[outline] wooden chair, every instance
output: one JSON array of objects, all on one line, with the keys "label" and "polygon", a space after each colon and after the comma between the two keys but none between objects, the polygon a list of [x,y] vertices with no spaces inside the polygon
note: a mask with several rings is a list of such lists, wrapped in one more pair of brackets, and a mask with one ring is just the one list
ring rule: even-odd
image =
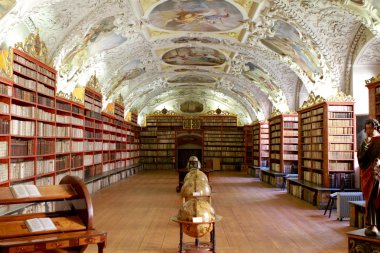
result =
[{"label": "wooden chair", "polygon": [[[35,205],[41,203],[45,203],[48,208],[31,213],[0,216],[0,253],[11,252],[17,253],[20,252],[71,252],[69,253],[83,252],[86,248],[88,244],[97,244],[99,253],[104,252],[107,237],[107,233],[95,230],[93,224],[93,208],[90,196],[84,183],[80,178],[73,176],[65,176],[61,181],[59,185],[43,186],[38,186],[41,197],[25,198],[15,198],[11,192],[10,187],[0,187],[0,205],[26,204]],[[57,229],[53,230],[36,232],[30,232],[24,223],[28,219],[50,217]]]}]

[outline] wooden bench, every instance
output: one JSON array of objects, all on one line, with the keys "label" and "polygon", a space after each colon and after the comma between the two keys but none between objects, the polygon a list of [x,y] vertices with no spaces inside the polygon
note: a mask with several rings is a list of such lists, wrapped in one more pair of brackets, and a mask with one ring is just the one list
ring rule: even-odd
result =
[{"label": "wooden bench", "polygon": [[[38,208],[34,212],[0,216],[0,253],[7,253],[36,252],[83,252],[86,248],[88,244],[97,244],[99,253],[103,253],[106,243],[107,233],[95,230],[93,226],[93,208],[90,196],[84,183],[80,178],[73,176],[65,176],[61,181],[59,185],[43,186],[37,186],[41,196],[29,198],[15,198],[12,193],[10,187],[0,187],[0,205],[29,204],[36,206],[39,204],[45,208]],[[26,226],[25,221],[29,219],[47,217],[51,219],[58,230],[54,230],[35,232],[30,232]]]}]

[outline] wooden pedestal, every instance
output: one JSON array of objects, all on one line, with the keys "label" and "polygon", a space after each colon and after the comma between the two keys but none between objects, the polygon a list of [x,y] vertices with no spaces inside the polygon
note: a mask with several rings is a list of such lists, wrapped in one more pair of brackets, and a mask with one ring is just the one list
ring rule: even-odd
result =
[{"label": "wooden pedestal", "polygon": [[380,236],[373,237],[365,236],[364,234],[364,230],[366,229],[362,228],[364,229],[355,230],[347,233],[348,239],[348,252],[351,253],[373,253],[380,252]]}]

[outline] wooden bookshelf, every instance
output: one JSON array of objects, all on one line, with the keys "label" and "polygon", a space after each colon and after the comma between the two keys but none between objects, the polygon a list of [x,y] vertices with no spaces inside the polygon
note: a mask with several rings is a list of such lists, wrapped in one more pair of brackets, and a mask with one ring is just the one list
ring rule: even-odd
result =
[{"label": "wooden bookshelf", "polygon": [[292,165],[297,167],[298,155],[298,114],[281,114],[276,116],[269,119],[269,135],[270,143],[269,147],[270,151],[270,170],[275,172],[282,173],[286,174],[291,173]]},{"label": "wooden bookshelf", "polygon": [[10,148],[10,133],[11,111],[11,103],[12,89],[13,83],[6,79],[0,78],[0,109],[1,107],[0,114],[0,186],[9,186],[9,180],[10,158],[9,152]]},{"label": "wooden bookshelf", "polygon": [[376,77],[378,78],[373,78],[369,80],[366,81],[366,87],[368,88],[369,96],[369,118],[374,119],[378,119],[376,120],[380,121],[380,76]]},{"label": "wooden bookshelf", "polygon": [[300,179],[326,187],[340,188],[341,179],[344,179],[345,184],[344,188],[354,188],[354,156],[356,136],[355,135],[356,131],[354,109],[354,102],[324,102],[299,111],[300,123],[299,135],[300,137],[299,144],[302,148],[298,165],[299,171]]},{"label": "wooden bookshelf", "polygon": [[244,146],[244,127],[237,127],[237,117],[230,115],[214,115],[210,116],[201,116],[201,128],[203,131],[203,161],[210,160],[219,159],[221,170],[240,170],[244,162],[245,149]]},{"label": "wooden bookshelf", "polygon": [[84,92],[85,116],[85,122],[86,132],[85,141],[87,141],[90,146],[92,142],[92,150],[89,150],[84,153],[84,180],[87,180],[95,176],[102,175],[103,140],[103,120],[106,120],[106,118],[102,118],[102,95],[98,92],[86,86]]},{"label": "wooden bookshelf", "polygon": [[55,156],[55,113],[55,97],[56,71],[50,67],[19,50],[13,48],[12,53],[13,55],[11,64],[13,67],[13,73],[11,82],[13,87],[12,97],[9,101],[10,124],[9,151],[10,164],[8,176],[9,184],[26,183],[27,182],[40,185],[53,184],[55,176],[54,166]]},{"label": "wooden bookshelf", "polygon": [[[139,127],[134,123],[127,123],[124,119],[124,108],[121,103],[115,103],[113,114],[102,113],[102,95],[91,86],[77,87],[74,94],[64,94],[56,95],[56,71],[52,68],[19,50],[15,49],[2,53],[10,55],[10,62],[1,62],[12,70],[9,75],[2,74],[0,78],[0,186],[6,186],[29,183],[40,185],[49,185],[58,184],[65,175],[75,175],[85,180],[94,191],[135,173],[140,169],[139,158]],[[130,139],[127,146],[127,134]]]},{"label": "wooden bookshelf", "polygon": [[280,114],[270,118],[268,122],[269,126],[269,169],[262,169],[261,172],[262,176],[261,179],[265,182],[275,186],[276,187],[280,187],[284,181],[283,176],[287,174],[293,173],[296,169],[298,161],[298,114]]},{"label": "wooden bookshelf", "polygon": [[203,150],[202,162],[216,159],[220,160],[221,168],[225,170],[234,170],[239,169],[244,162],[244,128],[237,126],[237,116],[201,116],[196,118],[188,118],[178,115],[151,115],[146,118],[146,127],[142,128],[140,142],[141,140],[141,162],[145,169],[175,169],[176,161],[176,132],[186,130],[189,134],[193,132],[203,132],[203,139],[202,152]]},{"label": "wooden bookshelf", "polygon": [[181,127],[182,127],[183,117],[181,116],[150,116],[146,118],[147,122],[147,127],[143,128],[140,134],[142,164],[144,169],[175,169],[176,147],[176,138],[175,129]]},{"label": "wooden bookshelf", "polygon": [[269,167],[269,126],[267,122],[258,122],[253,125],[253,166],[262,167]]},{"label": "wooden bookshelf", "polygon": [[251,165],[253,164],[253,158],[252,160],[253,152],[252,154],[253,142],[253,126],[251,125],[247,125],[245,126],[244,127],[244,166],[247,168]]},{"label": "wooden bookshelf", "polygon": [[298,111],[299,119],[299,144],[300,150],[299,154],[298,169],[299,179],[290,181],[289,182],[288,192],[293,195],[312,203],[322,208],[327,204],[328,196],[334,189],[337,190],[342,188],[351,189],[355,188],[354,175],[354,158],[356,135],[354,107],[354,102],[321,102]]},{"label": "wooden bookshelf", "polygon": [[66,175],[73,174],[83,179],[83,164],[84,142],[84,135],[85,131],[84,122],[84,109],[83,105],[77,104],[69,100],[62,97],[56,97],[56,140],[55,145],[56,151],[55,166],[57,183]]}]

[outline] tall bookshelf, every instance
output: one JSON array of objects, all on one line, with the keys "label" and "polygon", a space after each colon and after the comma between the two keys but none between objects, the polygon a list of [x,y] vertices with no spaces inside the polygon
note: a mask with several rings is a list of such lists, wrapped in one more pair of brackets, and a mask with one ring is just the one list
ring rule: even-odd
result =
[{"label": "tall bookshelf", "polygon": [[244,165],[246,168],[251,165],[253,164],[253,149],[253,126],[251,125],[247,125],[245,126],[244,127]]},{"label": "tall bookshelf", "polygon": [[176,150],[176,146],[175,142],[176,138],[176,134],[175,129],[182,128],[183,124],[183,116],[173,115],[151,115],[146,117],[146,127],[140,132],[141,150],[142,162],[144,169],[175,169]]},{"label": "tall bookshelf", "polygon": [[311,93],[308,99],[298,112],[299,118],[299,148],[300,146],[298,169],[298,179],[288,179],[288,193],[311,203],[319,208],[325,208],[329,200],[329,195],[334,191],[338,191],[342,188],[349,189],[353,189],[355,185],[354,178],[354,157],[356,137],[356,123],[354,109],[354,103],[352,98],[341,93],[335,95],[327,100]]},{"label": "tall bookshelf", "polygon": [[258,122],[253,125],[253,166],[262,167],[268,167],[269,165],[269,127],[268,122]]},{"label": "tall bookshelf", "polygon": [[140,151],[140,143],[141,135],[140,137],[141,127],[139,126],[133,122],[127,122],[127,155],[126,166],[132,166],[140,163],[140,156],[141,158]]},{"label": "tall bookshelf", "polygon": [[291,173],[292,167],[296,167],[298,162],[298,114],[280,114],[269,119],[269,135],[270,143],[269,147],[270,153],[270,170],[274,172],[282,173],[286,174]]},{"label": "tall bookshelf", "polygon": [[323,102],[310,107],[303,109],[298,112],[300,117],[299,144],[302,148],[298,165],[299,169],[299,179],[316,184],[323,187],[336,188],[342,188],[341,183],[345,183],[344,188],[354,188],[354,159],[355,143],[356,139],[355,135],[356,131],[354,109],[354,102]]},{"label": "tall bookshelf", "polygon": [[261,180],[277,187],[282,186],[285,175],[294,173],[297,169],[298,151],[298,114],[280,114],[271,117],[268,122],[269,126],[269,168],[261,168]]},{"label": "tall bookshelf", "polygon": [[12,74],[13,90],[12,97],[9,101],[10,117],[10,136],[9,155],[10,159],[9,178],[9,184],[28,183],[34,183],[40,185],[53,184],[55,176],[54,166],[55,156],[55,97],[56,71],[50,67],[19,50],[13,48],[12,55],[13,76]]},{"label": "tall bookshelf", "polygon": [[[85,126],[86,136],[86,140],[90,148],[85,152],[84,157],[84,179],[86,180],[97,175],[102,175],[103,142],[103,119],[106,120],[106,118],[102,118],[102,97],[101,93],[92,88],[86,86],[84,89],[85,118]],[[89,85],[95,81],[90,80]],[[106,135],[109,136],[109,133]]]},{"label": "tall bookshelf", "polygon": [[368,88],[369,96],[369,117],[372,119],[376,119],[380,122],[380,75],[376,76],[378,77],[374,77],[368,80],[366,80],[366,87]]},{"label": "tall bookshelf", "polygon": [[[102,112],[102,99],[100,91],[88,84],[94,80],[90,80],[86,87],[76,87],[72,94],[56,94],[56,71],[44,63],[40,61],[40,55],[30,56],[34,51],[27,53],[17,49],[0,51],[0,112],[0,186],[30,183],[40,185],[58,184],[65,175],[70,174],[83,178],[92,192],[104,186],[133,174],[139,170],[139,127],[124,120],[124,108],[122,104],[115,105],[115,113],[111,115]],[[39,36],[29,35],[27,49],[34,47],[33,40],[37,46],[45,47],[43,43],[39,41]],[[127,128],[133,138],[130,145],[127,145]],[[132,160],[132,166],[127,167],[127,159]],[[25,50],[24,46],[20,44],[19,47]],[[104,164],[103,156],[107,158]]]},{"label": "tall bookshelf", "polygon": [[192,132],[192,131],[203,132],[203,157],[202,162],[216,159],[220,161],[221,169],[226,170],[233,170],[240,169],[244,162],[244,128],[237,126],[237,116],[214,115],[200,116],[196,118],[186,118],[180,115],[149,115],[146,119],[146,127],[143,127],[140,134],[141,148],[141,162],[145,169],[175,169],[176,153],[176,133],[178,130]]},{"label": "tall bookshelf", "polygon": [[203,161],[210,160],[219,159],[221,170],[240,170],[244,162],[245,149],[244,146],[244,127],[237,127],[237,117],[232,115],[212,115],[208,116],[201,116],[201,128],[203,131],[204,140],[203,141]]},{"label": "tall bookshelf", "polygon": [[[70,121],[72,128],[70,162],[70,174],[80,177],[82,179],[84,179],[84,170],[83,163],[84,165],[85,137],[85,114],[84,107],[82,104],[72,101],[68,103],[70,103],[71,107],[71,121]],[[56,181],[57,184],[60,181]],[[75,132],[75,137],[74,135]]]},{"label": "tall bookshelf", "polygon": [[10,112],[11,104],[12,89],[13,83],[10,81],[0,77],[0,138],[0,186],[8,186],[9,184],[10,154],[9,156],[10,144],[10,138],[11,140],[10,132],[10,128],[11,116]]}]

